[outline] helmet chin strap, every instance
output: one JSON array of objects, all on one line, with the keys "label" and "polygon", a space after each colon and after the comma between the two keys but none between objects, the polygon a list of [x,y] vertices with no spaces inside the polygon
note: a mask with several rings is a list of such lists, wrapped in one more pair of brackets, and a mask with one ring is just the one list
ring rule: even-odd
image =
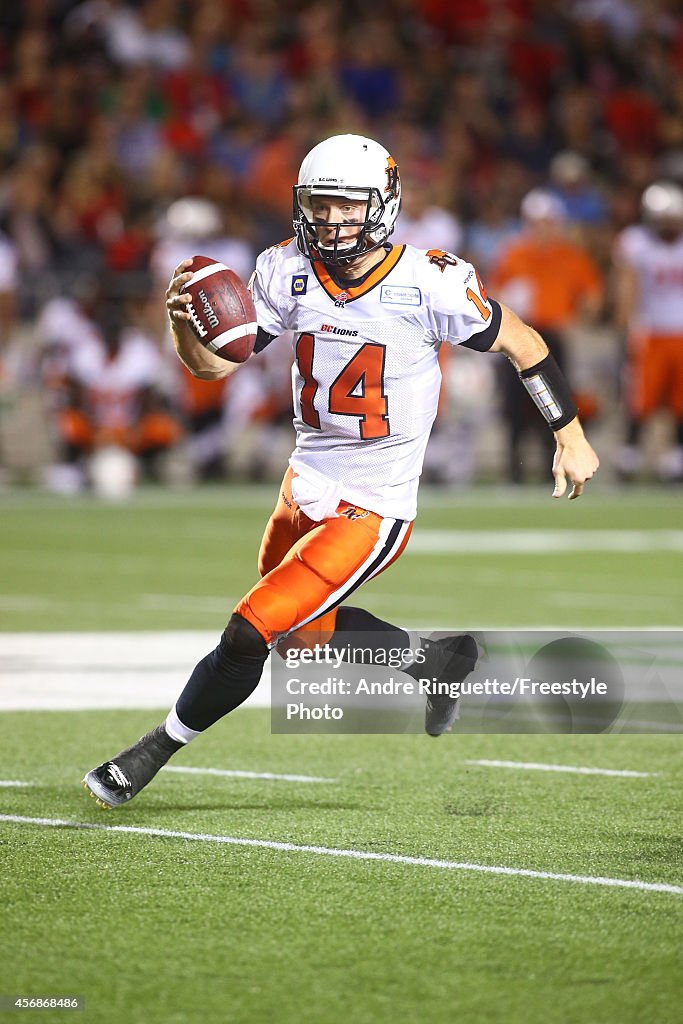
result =
[{"label": "helmet chin strap", "polygon": [[[340,249],[338,244],[332,248],[321,245],[319,240],[312,238],[309,243],[312,250],[316,251],[322,262],[332,265],[347,264],[387,244],[387,236],[376,241],[364,233],[362,240],[362,247],[358,250],[350,252]],[[355,248],[352,244],[350,248]]]}]

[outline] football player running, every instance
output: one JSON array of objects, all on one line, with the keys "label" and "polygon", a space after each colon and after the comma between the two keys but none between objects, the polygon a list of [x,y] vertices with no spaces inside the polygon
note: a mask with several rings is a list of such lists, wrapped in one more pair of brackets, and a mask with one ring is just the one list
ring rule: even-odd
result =
[{"label": "football player running", "polygon": [[[335,632],[372,634],[376,650],[414,647],[408,633],[346,602],[353,591],[387,567],[406,546],[416,512],[416,496],[425,448],[436,413],[440,386],[438,352],[443,343],[507,355],[555,437],[554,496],[560,498],[571,482],[570,498],[577,498],[598,467],[598,458],[585,438],[566,383],[540,336],[508,309],[487,296],[474,267],[448,252],[392,245],[390,239],[399,210],[401,185],[397,163],[379,143],[364,137],[344,135],[321,142],[304,159],[294,191],[293,238],[260,254],[251,284],[259,325],[255,354],[288,330],[293,332],[293,399],[297,440],[276,506],[265,531],[259,556],[260,579],[236,607],[216,648],[198,663],[165,722],[85,776],[84,785],[104,807],[118,806],[137,794],[176,751],[244,702],[255,689],[270,651],[286,636],[307,644],[335,642]],[[213,381],[239,368],[211,354],[192,333],[187,310],[191,260],[181,262],[167,290],[167,303],[176,353],[195,376]],[[449,685],[461,682],[477,663],[477,643],[467,634],[438,640],[420,639],[428,661],[418,667],[421,675]],[[427,700],[425,728],[434,737],[449,729],[457,713],[457,699],[436,693]]]}]

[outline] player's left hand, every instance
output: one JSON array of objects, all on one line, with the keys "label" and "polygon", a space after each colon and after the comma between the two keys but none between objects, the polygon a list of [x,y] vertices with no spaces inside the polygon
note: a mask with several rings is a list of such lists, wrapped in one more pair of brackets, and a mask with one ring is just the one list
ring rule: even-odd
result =
[{"label": "player's left hand", "polygon": [[573,485],[569,495],[570,500],[579,497],[583,492],[585,483],[592,478],[599,466],[599,460],[595,452],[579,428],[579,432],[575,431],[564,437],[564,430],[555,433],[557,445],[552,470],[555,479],[554,498],[561,498],[566,492],[568,479]]}]

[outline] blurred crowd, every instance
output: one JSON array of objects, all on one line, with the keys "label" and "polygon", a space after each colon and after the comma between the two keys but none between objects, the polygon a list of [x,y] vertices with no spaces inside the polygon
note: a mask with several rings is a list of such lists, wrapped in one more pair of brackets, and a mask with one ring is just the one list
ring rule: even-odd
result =
[{"label": "blurred crowd", "polygon": [[[198,253],[219,257],[247,280],[259,250],[291,235],[291,191],[302,157],[320,138],[351,131],[376,137],[399,160],[405,197],[394,240],[456,252],[474,262],[491,292],[539,328],[569,375],[585,422],[606,435],[618,476],[683,479],[683,376],[677,368],[683,347],[683,192],[683,15],[675,0],[152,0],[26,0],[0,6],[0,472],[18,477],[40,466],[50,487],[77,491],[97,475],[97,454],[127,451],[132,473],[154,479],[260,477],[281,468],[291,442],[288,346],[274,344],[227,382],[198,383],[170,356],[162,292],[178,259]],[[508,366],[459,350],[444,360],[445,400],[427,460],[427,478],[448,482],[471,479],[487,464],[481,443],[501,450],[495,473],[516,482],[528,479],[536,445],[544,458],[550,434],[535,421]],[[631,299],[644,263],[654,258],[670,271],[666,284],[670,313],[662,330],[677,351],[647,401],[634,397],[649,364],[641,336],[659,325],[643,322]],[[666,248],[656,257],[631,237],[635,228]],[[666,411],[653,440],[642,434],[661,406]],[[654,181],[661,191],[643,207],[642,198]],[[491,437],[492,407],[497,410],[498,435]]]}]

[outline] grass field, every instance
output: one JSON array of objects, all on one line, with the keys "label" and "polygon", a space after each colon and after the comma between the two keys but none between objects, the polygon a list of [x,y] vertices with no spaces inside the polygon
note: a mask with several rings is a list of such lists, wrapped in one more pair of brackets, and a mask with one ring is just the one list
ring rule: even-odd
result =
[{"label": "grass field", "polygon": [[[94,1022],[289,1024],[413,1024],[668,1024],[680,1020],[680,954],[683,916],[681,736],[446,736],[272,736],[267,710],[239,710],[177,756],[173,766],[326,778],[324,782],[165,771],[135,802],[117,812],[101,812],[78,785],[84,772],[159,720],[161,713],[124,708],[113,711],[6,711],[1,718],[0,782],[0,830],[5,866],[0,995],[80,995],[87,1005],[79,1020]],[[468,496],[427,494],[412,551],[359,595],[359,603],[408,627],[682,627],[683,521],[680,497],[673,492],[606,493],[597,489],[578,502],[551,502],[546,492],[477,491]],[[274,489],[234,490],[172,496],[149,492],[123,508],[13,494],[2,497],[0,621],[3,632],[221,629],[234,601],[254,579],[255,552]],[[483,759],[589,768],[640,775],[582,774],[466,763]],[[43,1021],[68,1019],[66,1011],[40,1011]]]}]

